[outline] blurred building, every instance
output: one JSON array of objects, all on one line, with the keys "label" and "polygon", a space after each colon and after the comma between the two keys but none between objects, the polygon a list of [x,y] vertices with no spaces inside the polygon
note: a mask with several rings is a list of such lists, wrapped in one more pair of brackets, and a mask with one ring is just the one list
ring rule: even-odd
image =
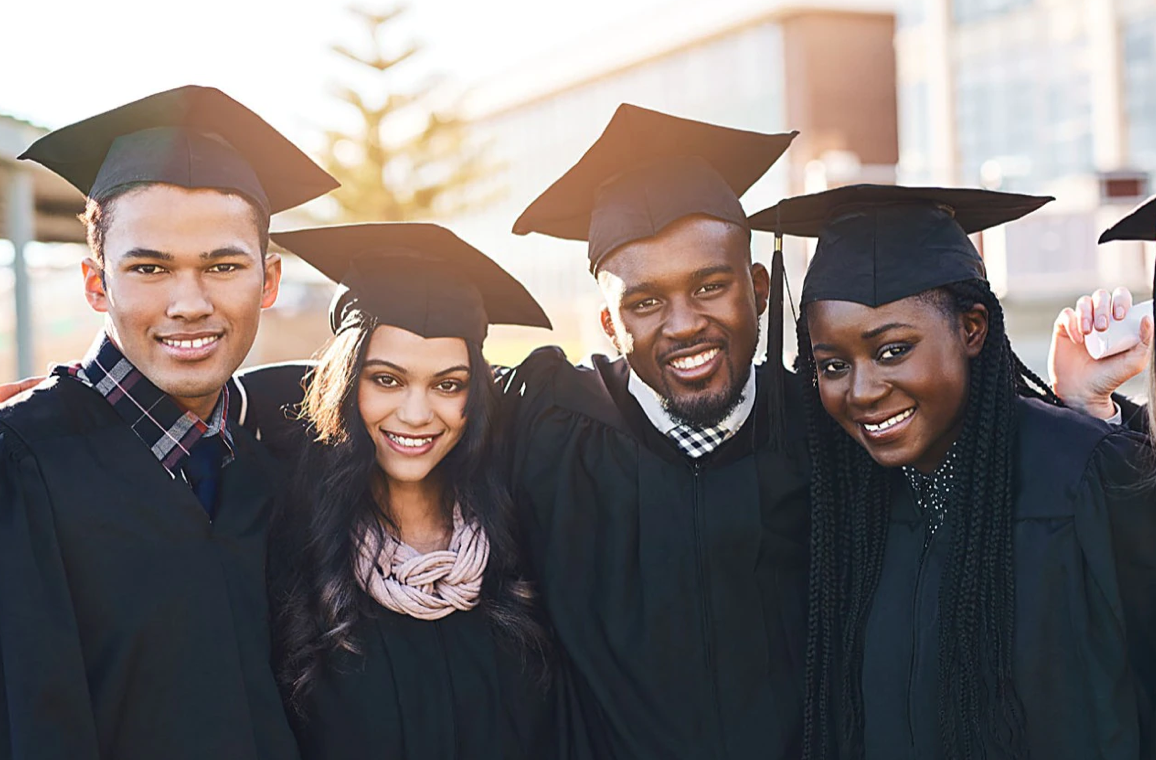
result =
[{"label": "blurred building", "polygon": [[58,346],[58,337],[74,333],[70,326],[89,317],[76,276],[68,299],[58,298],[61,283],[54,260],[43,258],[44,248],[37,246],[36,241],[51,243],[78,243],[84,241],[84,230],[75,216],[83,210],[83,197],[64,180],[38,165],[16,161],[16,157],[33,141],[48,130],[25,121],[0,114],[0,381],[42,369]]},{"label": "blurred building", "polygon": [[[508,233],[522,209],[577,160],[601,132],[619,104],[625,102],[734,127],[769,132],[798,130],[801,134],[784,157],[743,199],[748,212],[770,205],[788,193],[857,181],[894,182],[898,151],[894,39],[895,22],[888,3],[844,1],[800,3],[762,0],[704,6],[701,2],[675,4],[639,24],[608,31],[555,52],[547,60],[533,61],[481,88],[472,99],[481,138],[490,142],[493,158],[503,166],[485,192],[496,191],[502,200],[480,213],[452,221],[454,228],[509,268],[542,301],[555,326],[554,334],[496,327],[487,348],[503,360],[516,359],[545,340],[562,345],[573,358],[607,347],[596,317],[602,302],[586,266],[585,245],[536,235],[518,239]],[[789,252],[789,272],[799,282],[806,256],[801,244]],[[771,240],[756,239],[757,256],[769,261]]]},{"label": "blurred building", "polygon": [[1102,284],[1125,284],[1147,291],[1146,256],[1143,245],[1118,243],[1098,249],[1097,236],[1149,192],[1151,172],[1156,171],[1156,0],[902,0],[898,12],[897,50],[900,113],[901,179],[907,183],[960,184],[1056,196],[1057,201],[1040,213],[993,235],[986,250],[991,278],[1021,310],[1041,301],[1052,305]]}]

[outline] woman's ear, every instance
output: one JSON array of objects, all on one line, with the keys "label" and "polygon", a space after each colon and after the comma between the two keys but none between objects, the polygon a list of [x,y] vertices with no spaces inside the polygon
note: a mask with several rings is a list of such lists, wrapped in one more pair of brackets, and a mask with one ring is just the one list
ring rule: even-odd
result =
[{"label": "woman's ear", "polygon": [[964,312],[960,317],[966,352],[969,359],[976,358],[984,347],[988,333],[988,312],[985,306],[981,304],[975,304],[972,308]]}]

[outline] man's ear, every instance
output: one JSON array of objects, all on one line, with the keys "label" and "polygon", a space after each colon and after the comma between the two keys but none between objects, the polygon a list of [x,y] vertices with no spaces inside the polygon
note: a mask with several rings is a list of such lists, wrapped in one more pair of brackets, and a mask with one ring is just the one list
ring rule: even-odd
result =
[{"label": "man's ear", "polygon": [[762,315],[767,308],[769,299],[770,289],[770,276],[766,267],[760,263],[753,263],[751,266],[751,274],[756,300],[757,314]]},{"label": "man's ear", "polygon": [[262,293],[261,309],[270,308],[275,302],[279,292],[279,286],[282,270],[282,261],[280,255],[276,253],[267,253],[264,262],[264,279]]},{"label": "man's ear", "polygon": [[600,318],[602,329],[617,351],[622,354],[622,348],[619,342],[616,330],[608,307],[603,306],[600,313]]},{"label": "man's ear", "polygon": [[961,320],[964,336],[965,348],[969,359],[976,358],[981,352],[985,344],[989,329],[988,312],[985,306],[981,304],[975,304],[972,308],[962,314]]},{"label": "man's ear", "polygon": [[81,263],[84,282],[84,288],[86,299],[94,311],[101,313],[108,313],[108,296],[106,292],[106,286],[103,267],[93,257],[88,257]]}]

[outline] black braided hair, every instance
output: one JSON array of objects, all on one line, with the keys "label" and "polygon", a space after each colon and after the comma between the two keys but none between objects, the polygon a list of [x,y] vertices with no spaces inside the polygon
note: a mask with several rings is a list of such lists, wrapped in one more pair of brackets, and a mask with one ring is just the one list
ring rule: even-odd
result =
[{"label": "black braided hair", "polygon": [[[950,493],[947,507],[951,544],[939,595],[938,727],[941,758],[951,760],[985,757],[988,748],[998,748],[1004,757],[1023,758],[1024,716],[1012,679],[1015,589],[1012,544],[1014,488],[1015,397],[1035,397],[1057,405],[1062,402],[1014,354],[1006,333],[1003,310],[986,281],[973,279],[920,294],[954,319],[981,303],[988,311],[988,334],[982,351],[970,364],[968,405],[957,449],[959,486]],[[863,758],[863,698],[861,680],[866,617],[880,576],[890,508],[889,474],[822,409],[805,312],[799,317],[797,370],[803,380],[812,470],[812,523],[804,726],[804,759]]]}]

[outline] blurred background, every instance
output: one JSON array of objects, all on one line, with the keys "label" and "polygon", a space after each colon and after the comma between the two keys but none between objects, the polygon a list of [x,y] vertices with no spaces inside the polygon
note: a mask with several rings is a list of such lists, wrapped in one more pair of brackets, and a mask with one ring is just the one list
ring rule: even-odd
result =
[{"label": "blurred background", "polygon": [[[0,382],[43,371],[50,362],[80,358],[102,323],[82,299],[79,262],[87,252],[77,215],[84,201],[64,180],[14,157],[45,131],[163,89],[190,83],[217,86],[255,110],[324,164],[345,186],[332,196],[274,218],[274,228],[360,220],[433,220],[446,224],[508,268],[543,302],[556,330],[493,328],[486,348],[492,362],[514,363],[537,345],[556,342],[574,359],[609,348],[597,323],[600,298],[585,265],[585,244],[509,234],[517,214],[585,151],[623,101],[744,129],[801,132],[788,154],[742,200],[750,213],[789,195],[859,182],[960,185],[1056,195],[1057,202],[1026,219],[979,238],[993,284],[1004,298],[1014,343],[1028,364],[1042,373],[1055,312],[1097,286],[1127,285],[1147,299],[1153,254],[1144,243],[1095,244],[1098,234],[1146,196],[1156,167],[1156,0],[590,0],[569,4],[524,0],[366,0],[349,6],[338,0],[298,4],[260,0],[203,0],[191,5],[138,0],[56,1],[4,0],[0,11]],[[250,364],[307,357],[329,337],[325,313],[333,287],[301,261],[289,260],[279,303],[266,313]],[[787,240],[788,275],[797,299],[810,248],[804,241]],[[755,256],[769,264],[771,236],[755,233]]]}]

